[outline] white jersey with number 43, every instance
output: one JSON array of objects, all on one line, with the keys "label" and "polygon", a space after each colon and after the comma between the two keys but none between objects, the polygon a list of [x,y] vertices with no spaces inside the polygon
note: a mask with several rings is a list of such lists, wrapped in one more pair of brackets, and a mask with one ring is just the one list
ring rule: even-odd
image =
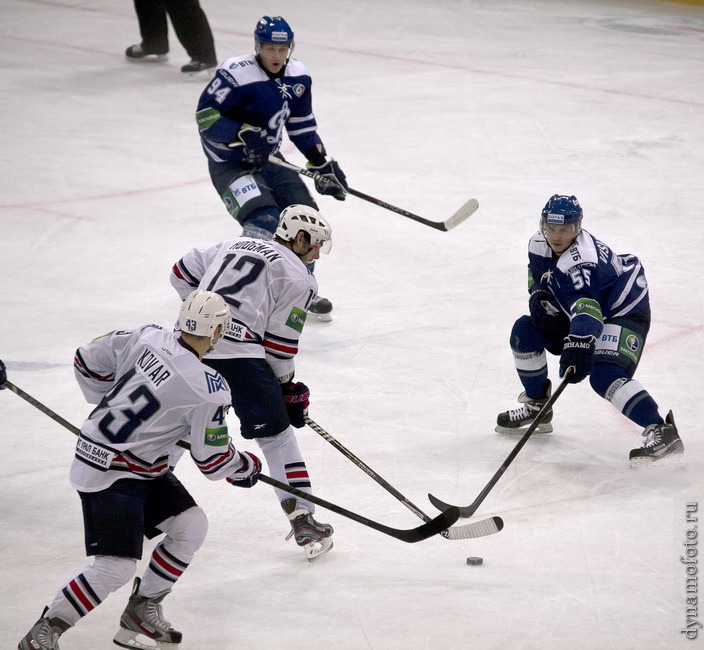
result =
[{"label": "white jersey with number 43", "polygon": [[196,353],[175,334],[155,325],[147,325],[133,331],[115,331],[78,348],[74,361],[75,375],[87,401],[97,405],[81,428],[70,476],[72,486],[79,491],[91,492],[104,489],[121,478],[146,479],[154,478],[168,471],[170,454],[178,449],[177,442],[188,441],[192,457],[202,473],[212,480],[225,478],[240,468],[242,461],[228,434],[226,415],[231,403],[230,388],[219,373],[201,363]]},{"label": "white jersey with number 43", "polygon": [[232,319],[228,332],[207,357],[211,358],[266,358],[277,376],[282,377],[294,371],[293,358],[297,352],[299,340],[310,304],[317,293],[317,282],[297,255],[287,248],[275,242],[242,237],[224,242],[205,249],[192,249],[172,267],[171,283],[182,298],[196,288],[217,292],[226,300],[230,307]]}]

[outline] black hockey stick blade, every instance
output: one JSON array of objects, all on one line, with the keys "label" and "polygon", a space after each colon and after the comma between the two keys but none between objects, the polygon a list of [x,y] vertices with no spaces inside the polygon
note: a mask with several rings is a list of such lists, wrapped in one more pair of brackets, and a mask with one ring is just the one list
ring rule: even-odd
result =
[{"label": "black hockey stick blade", "polygon": [[[325,500],[292,487],[261,473],[258,479],[263,482],[300,498],[307,500],[371,528],[405,542],[412,543],[418,542],[440,533],[454,524],[459,519],[459,511],[455,508],[450,508],[432,520],[416,528],[407,530],[392,528],[376,522]],[[15,385],[8,381],[6,385],[12,391],[61,425],[75,435],[80,435],[80,430],[62,417]],[[186,449],[190,449],[190,444],[182,440],[177,442],[177,445]]]},{"label": "black hockey stick blade", "polygon": [[415,543],[426,539],[440,533],[454,524],[460,516],[457,508],[451,507],[432,520],[416,528],[406,530],[393,528],[379,523],[311,494],[299,490],[266,475],[260,474],[259,480],[267,484],[320,506],[387,535],[408,543]]},{"label": "black hockey stick blade", "polygon": [[[555,402],[567,386],[575,370],[573,366],[569,366],[565,372],[562,382],[540,410],[527,430],[503,463],[478,496],[469,506],[456,506],[460,513],[460,518],[468,518],[472,516],[500,478],[550,410]],[[453,507],[429,493],[428,497],[433,506],[443,511]]]},{"label": "black hockey stick blade", "polygon": [[[417,516],[427,522],[431,522],[431,517],[427,515],[363,461],[323,428],[309,417],[306,416],[305,420],[309,427],[333,446],[397,499]],[[450,540],[470,539],[496,533],[502,529],[503,523],[500,518],[496,517],[492,520],[471,523],[464,526],[455,527],[441,531],[440,535],[444,538]]]}]

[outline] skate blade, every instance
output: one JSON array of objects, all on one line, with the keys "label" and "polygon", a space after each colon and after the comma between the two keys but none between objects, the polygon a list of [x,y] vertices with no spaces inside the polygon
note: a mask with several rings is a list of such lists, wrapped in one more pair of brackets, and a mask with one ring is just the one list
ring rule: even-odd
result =
[{"label": "skate blade", "polygon": [[113,639],[113,643],[118,646],[125,648],[141,650],[179,650],[180,644],[176,643],[170,643],[151,639],[145,635],[125,628],[121,628]]},{"label": "skate blade", "polygon": [[[529,426],[527,426],[520,428],[509,428],[498,425],[495,428],[495,432],[510,435],[523,435],[528,430]],[[532,435],[539,434],[548,434],[553,432],[553,428],[551,423],[540,424],[534,431]]]},{"label": "skate blade", "polygon": [[682,470],[686,469],[686,462],[683,452],[673,452],[663,457],[641,456],[630,459],[630,465],[632,469],[649,471],[657,468],[661,469]]},{"label": "skate blade", "polygon": [[317,541],[306,544],[302,547],[304,550],[308,561],[312,562],[318,559],[330,551],[333,547],[333,541],[331,536]]}]

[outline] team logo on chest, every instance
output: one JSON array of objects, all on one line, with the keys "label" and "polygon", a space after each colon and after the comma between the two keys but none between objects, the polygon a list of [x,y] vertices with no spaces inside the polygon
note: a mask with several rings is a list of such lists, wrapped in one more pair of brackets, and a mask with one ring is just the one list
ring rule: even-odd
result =
[{"label": "team logo on chest", "polygon": [[550,286],[552,282],[553,272],[552,270],[549,270],[542,274],[540,280],[540,284],[545,283]]},{"label": "team logo on chest", "polygon": [[280,79],[277,79],[278,89],[283,99],[291,99],[292,95],[290,91],[292,87],[288,84],[283,83]]}]

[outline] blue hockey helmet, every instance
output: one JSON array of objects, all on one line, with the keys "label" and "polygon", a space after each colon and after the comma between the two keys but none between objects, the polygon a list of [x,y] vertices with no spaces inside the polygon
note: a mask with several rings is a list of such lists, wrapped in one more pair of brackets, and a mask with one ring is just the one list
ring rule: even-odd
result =
[{"label": "blue hockey helmet", "polygon": [[257,23],[254,31],[255,47],[255,51],[258,55],[262,44],[287,44],[292,52],[294,45],[294,35],[293,31],[287,22],[280,16],[271,17],[269,16],[263,16]]},{"label": "blue hockey helmet", "polygon": [[575,237],[580,233],[583,214],[582,209],[577,199],[574,195],[569,196],[555,194],[548,200],[541,213],[541,230],[544,230],[546,225],[572,225]]}]

